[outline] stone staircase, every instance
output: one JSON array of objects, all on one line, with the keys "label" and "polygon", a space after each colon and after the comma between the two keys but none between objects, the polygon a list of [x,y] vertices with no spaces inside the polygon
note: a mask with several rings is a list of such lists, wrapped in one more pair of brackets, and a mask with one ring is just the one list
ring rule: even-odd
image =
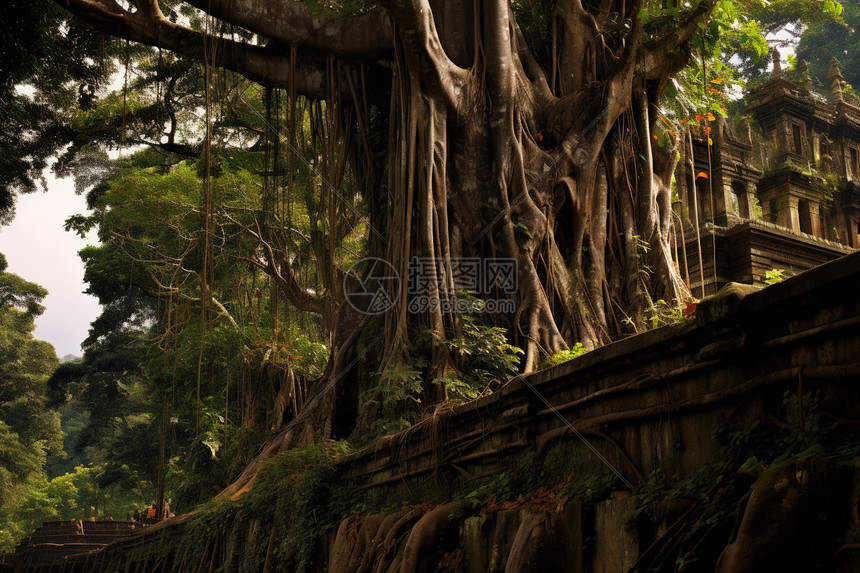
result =
[{"label": "stone staircase", "polygon": [[126,521],[83,521],[83,535],[77,534],[77,527],[75,521],[46,521],[28,537],[21,540],[13,553],[0,557],[0,573],[72,573],[82,569],[90,557],[114,541],[128,537],[142,530],[142,526]]}]

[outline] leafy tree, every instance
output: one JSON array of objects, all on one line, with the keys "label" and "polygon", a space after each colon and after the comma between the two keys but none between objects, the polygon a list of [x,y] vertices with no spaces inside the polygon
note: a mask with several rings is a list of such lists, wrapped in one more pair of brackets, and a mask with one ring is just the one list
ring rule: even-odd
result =
[{"label": "leafy tree", "polygon": [[18,503],[0,515],[0,552],[12,551],[17,540],[33,531],[45,521],[54,520],[67,520],[75,518],[86,518],[90,516],[90,507],[95,507],[102,518],[126,519],[136,509],[145,507],[151,500],[152,494],[151,484],[146,482],[130,484],[116,482],[106,486],[98,485],[105,481],[104,470],[101,466],[86,467],[78,466],[71,471],[50,479],[43,479],[31,485],[26,494]]},{"label": "leafy tree", "polygon": [[0,222],[5,223],[12,219],[16,193],[31,193],[42,184],[44,171],[54,153],[76,140],[77,133],[65,120],[72,110],[90,105],[115,68],[113,61],[119,42],[97,32],[78,19],[69,17],[59,6],[48,0],[9,0],[0,7],[0,123],[4,127],[0,133]]},{"label": "leafy tree", "polygon": [[[170,442],[164,463],[169,488],[179,506],[194,503],[225,485],[231,472],[238,472],[268,433],[296,414],[305,379],[322,375],[328,347],[318,339],[318,323],[294,314],[292,319],[279,307],[265,271],[270,269],[261,257],[259,211],[261,178],[245,168],[262,168],[254,153],[231,152],[222,154],[217,177],[212,178],[211,189],[216,207],[211,216],[212,233],[219,238],[210,251],[207,274],[203,270],[199,163],[159,150],[141,150],[108,169],[117,176],[99,184],[100,192],[92,195],[94,214],[69,218],[68,227],[82,233],[97,227],[102,244],[82,250],[89,293],[97,296],[104,309],[91,328],[83,363],[61,365],[50,381],[59,403],[67,401],[88,411],[88,423],[80,434],[78,446],[106,454],[92,459],[108,464],[103,476],[127,481],[153,475],[161,415],[170,418]],[[290,208],[298,227],[307,230],[306,197],[297,199]],[[134,435],[131,421],[139,425],[139,436]],[[162,399],[167,401],[167,412],[161,413]],[[150,447],[133,448],[134,443],[147,443]],[[209,310],[201,316],[203,302]]]},{"label": "leafy tree", "polygon": [[860,3],[854,0],[841,3],[844,9],[841,13],[842,18],[815,23],[804,30],[797,48],[797,58],[807,60],[809,64],[810,76],[820,82],[826,77],[831,58],[836,57],[841,63],[845,80],[852,86],[860,86],[860,70],[857,65],[860,60],[860,38],[855,31],[860,24]]},{"label": "leafy tree", "polygon": [[4,512],[26,492],[29,485],[41,479],[47,453],[61,448],[61,435],[58,414],[46,406],[45,385],[48,376],[58,363],[53,347],[49,343],[33,339],[34,319],[44,310],[40,303],[47,293],[43,288],[7,271],[6,258],[0,253],[0,513]]}]

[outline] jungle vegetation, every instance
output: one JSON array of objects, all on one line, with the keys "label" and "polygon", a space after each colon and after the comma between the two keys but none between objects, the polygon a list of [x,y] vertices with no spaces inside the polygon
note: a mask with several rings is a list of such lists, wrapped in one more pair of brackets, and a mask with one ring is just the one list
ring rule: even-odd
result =
[{"label": "jungle vegetation", "polygon": [[[853,10],[830,0],[704,0],[685,2],[593,0],[349,0],[341,3],[285,0],[13,0],[0,6],[0,150],[0,208],[6,221],[13,215],[15,195],[37,190],[45,167],[74,178],[93,211],[67,219],[70,232],[97,230],[101,244],[82,250],[89,290],[104,307],[91,329],[82,361],[57,366],[55,355],[30,335],[41,289],[14,277],[1,314],[16,352],[33,351],[28,372],[45,434],[28,438],[26,456],[1,456],[0,476],[46,497],[59,488],[108,488],[121,483],[134,494],[124,504],[171,496],[176,507],[189,507],[216,494],[237,495],[252,486],[261,461],[287,449],[345,437],[357,445],[406,427],[442,408],[491,392],[511,378],[649,327],[662,306],[678,306],[691,297],[672,259],[672,186],[676,163],[692,132],[707,133],[718,115],[727,115],[732,93],[765,67],[771,54],[762,33],[790,24],[809,24],[808,46],[821,26],[844,26]],[[502,261],[516,268],[516,287],[461,288],[461,261]],[[512,312],[444,313],[445,302],[511,300]],[[0,432],[17,432],[6,412],[25,392],[10,379],[10,401],[1,401]],[[420,261],[421,292],[441,304],[415,307],[415,261]],[[374,287],[386,303],[381,313],[354,296]],[[0,513],[28,494],[4,487]],[[76,439],[62,453],[59,411]],[[400,280],[380,280],[374,261],[384,261]]]}]

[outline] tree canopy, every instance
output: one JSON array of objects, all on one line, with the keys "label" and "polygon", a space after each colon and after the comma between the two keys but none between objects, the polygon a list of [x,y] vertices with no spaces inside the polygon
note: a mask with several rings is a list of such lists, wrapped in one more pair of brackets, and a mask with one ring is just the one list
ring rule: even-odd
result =
[{"label": "tree canopy", "polygon": [[813,23],[804,29],[797,47],[797,59],[807,59],[811,77],[819,79],[826,77],[831,59],[835,57],[840,61],[845,80],[852,86],[860,86],[860,71],[857,64],[860,53],[860,42],[856,33],[856,28],[860,23],[860,5],[856,2],[844,2],[840,19],[831,19]]}]

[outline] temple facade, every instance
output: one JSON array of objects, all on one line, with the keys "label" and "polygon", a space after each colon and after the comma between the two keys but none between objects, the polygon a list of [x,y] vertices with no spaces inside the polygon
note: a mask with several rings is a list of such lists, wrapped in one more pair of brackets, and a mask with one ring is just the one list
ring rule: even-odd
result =
[{"label": "temple facade", "polygon": [[860,107],[844,97],[839,63],[833,58],[825,81],[817,89],[803,61],[795,69],[783,73],[775,50],[773,71],[767,82],[747,95],[745,108],[737,119],[716,118],[711,124],[711,145],[704,131],[688,139],[676,172],[677,196],[674,206],[676,227],[675,245],[677,264],[695,296],[712,293],[727,282],[762,284],[770,271],[779,270],[787,277],[860,248]]}]

